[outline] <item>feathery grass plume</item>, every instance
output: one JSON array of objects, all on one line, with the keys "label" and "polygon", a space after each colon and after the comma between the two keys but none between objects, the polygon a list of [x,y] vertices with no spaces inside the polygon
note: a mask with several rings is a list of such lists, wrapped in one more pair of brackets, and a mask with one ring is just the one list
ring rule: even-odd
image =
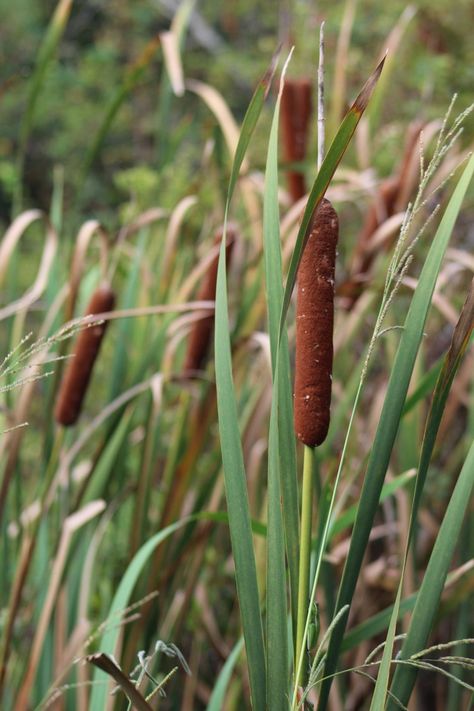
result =
[{"label": "feathery grass plume", "polygon": [[[79,416],[88,385],[107,325],[107,321],[100,323],[95,323],[80,332],[75,347],[73,357],[69,363],[62,381],[55,408],[55,418],[58,423],[64,426],[70,426],[75,424]],[[103,283],[94,292],[86,310],[86,316],[107,312],[113,309],[115,302],[115,293],[107,283]]]},{"label": "feathery grass plume", "polygon": [[[310,79],[304,78],[299,80],[286,78],[281,101],[281,112],[285,160],[291,164],[305,160],[308,133],[312,112],[312,85]],[[287,171],[288,185],[292,199],[295,203],[306,194],[305,178],[303,172],[293,169]]]},{"label": "feathery grass plume", "polygon": [[327,199],[323,199],[310,224],[310,234],[302,256],[298,272],[296,335],[296,353],[294,399],[294,420],[296,436],[307,446],[314,447],[321,444],[326,437],[329,426],[332,377],[335,261],[338,236],[338,217],[332,205]]},{"label": "feathery grass plume", "polygon": [[[214,311],[195,322],[190,333],[187,345],[187,350],[184,365],[184,370],[191,372],[201,370],[205,362],[209,349],[213,334],[214,320]],[[219,254],[217,252],[215,257],[210,264],[197,296],[197,300],[206,300],[215,301]],[[230,261],[233,249],[237,236],[237,231],[235,225],[229,224],[227,228],[226,263],[228,268]],[[214,240],[214,245],[220,245],[223,233],[219,228]]]}]

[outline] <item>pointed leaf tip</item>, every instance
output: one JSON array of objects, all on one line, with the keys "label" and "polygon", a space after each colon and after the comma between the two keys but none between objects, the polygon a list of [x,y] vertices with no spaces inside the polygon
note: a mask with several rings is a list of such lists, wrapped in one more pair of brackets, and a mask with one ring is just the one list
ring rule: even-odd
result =
[{"label": "pointed leaf tip", "polygon": [[264,97],[266,99],[270,90],[271,86],[276,70],[279,60],[283,44],[281,42],[277,47],[273,55],[268,69],[262,78],[261,83],[265,90]]},{"label": "pointed leaf tip", "polygon": [[462,309],[460,316],[453,333],[451,344],[448,354],[448,362],[449,366],[462,356],[468,345],[474,328],[474,277],[471,282],[469,291]]},{"label": "pointed leaf tip", "polygon": [[366,82],[353,104],[350,110],[360,114],[361,114],[365,111],[380,76],[387,56],[388,50],[372,74]]}]

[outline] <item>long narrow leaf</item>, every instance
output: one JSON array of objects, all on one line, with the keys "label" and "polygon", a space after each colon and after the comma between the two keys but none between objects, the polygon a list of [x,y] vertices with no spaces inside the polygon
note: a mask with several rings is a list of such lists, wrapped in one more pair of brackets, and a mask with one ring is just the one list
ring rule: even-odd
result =
[{"label": "long narrow leaf", "polygon": [[[296,453],[295,440],[293,433],[291,372],[287,333],[284,329],[280,344],[280,352],[281,366],[279,370],[280,381],[278,386],[280,423],[278,440],[279,448],[280,481],[290,584],[290,599],[294,632],[296,633],[298,582],[299,524]],[[278,202],[278,129],[280,101],[279,96],[271,129],[265,176],[265,188],[263,210],[264,251],[270,344],[271,348],[273,375],[275,379],[278,344],[279,320],[283,302],[283,285]]]},{"label": "long narrow leaf", "polygon": [[[282,504],[284,514],[286,541],[290,578],[290,594],[294,635],[296,631],[298,576],[298,510],[296,468],[296,453],[292,422],[292,403],[288,341],[286,331],[282,337],[280,349],[281,364],[277,371],[279,378],[278,383],[274,382],[272,413],[270,425],[268,468],[268,531],[267,554],[267,705],[269,709],[288,709],[288,641],[286,593],[285,542],[282,521]],[[275,107],[271,129],[267,157],[263,213],[265,269],[273,375],[275,380],[278,342],[278,321],[283,301],[282,268],[280,241],[278,198],[278,129],[282,84]]]},{"label": "long narrow leaf", "polygon": [[[470,341],[474,325],[474,281],[473,281],[459,320],[454,331],[451,344],[437,382],[425,429],[418,473],[413,502],[413,518],[416,516],[428,469],[429,462],[453,380]],[[409,534],[410,538],[413,532],[411,527]]]},{"label": "long narrow leaf", "polygon": [[262,624],[250,519],[246,480],[232,372],[230,332],[228,312],[226,263],[226,233],[229,208],[243,160],[262,108],[271,79],[272,71],[258,85],[244,119],[234,158],[229,185],[225,211],[224,230],[219,259],[216,293],[215,324],[215,364],[219,427],[231,540],[236,572],[236,583],[248,662],[252,700],[254,709],[264,709],[266,704],[265,657]]}]

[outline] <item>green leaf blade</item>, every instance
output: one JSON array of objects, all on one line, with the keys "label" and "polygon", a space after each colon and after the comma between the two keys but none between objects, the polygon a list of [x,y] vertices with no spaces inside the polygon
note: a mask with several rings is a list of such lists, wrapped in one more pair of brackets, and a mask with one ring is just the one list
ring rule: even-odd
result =
[{"label": "green leaf blade", "polygon": [[299,525],[296,467],[296,451],[293,430],[291,372],[287,335],[284,331],[279,347],[278,337],[279,317],[283,301],[282,267],[278,197],[278,135],[280,103],[281,95],[278,96],[271,128],[266,165],[263,213],[264,250],[269,327],[274,385],[270,426],[268,472],[268,547],[267,570],[267,684],[269,708],[287,708],[288,652],[288,640],[286,594],[285,543],[289,570],[291,614],[294,636],[296,631],[298,580]]},{"label": "green leaf blade", "polygon": [[239,428],[236,399],[232,373],[230,330],[228,310],[226,263],[226,232],[229,209],[243,160],[261,111],[272,75],[271,71],[260,83],[256,90],[245,115],[233,162],[229,184],[225,210],[224,229],[219,258],[216,292],[215,325],[215,363],[218,416],[230,534],[236,572],[236,583],[247,655],[253,708],[264,709],[266,701],[266,668],[263,632],[249,509],[245,470]]}]

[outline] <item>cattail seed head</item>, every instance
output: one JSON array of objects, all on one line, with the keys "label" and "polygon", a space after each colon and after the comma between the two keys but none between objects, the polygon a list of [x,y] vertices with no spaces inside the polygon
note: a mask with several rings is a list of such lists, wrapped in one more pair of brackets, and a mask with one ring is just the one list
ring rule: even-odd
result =
[{"label": "cattail seed head", "polygon": [[[193,325],[188,340],[184,366],[184,371],[197,371],[202,369],[206,359],[210,346],[212,338],[214,323],[214,312],[196,321]],[[198,301],[214,301],[216,295],[217,275],[218,269],[219,253],[215,257],[211,262],[197,295]],[[227,227],[226,260],[227,267],[229,265],[234,245],[237,235],[236,227],[230,223]],[[214,241],[214,245],[220,245],[223,234],[221,229],[216,234]]]},{"label": "cattail seed head", "polygon": [[[281,101],[281,109],[284,155],[286,161],[291,163],[303,161],[306,155],[308,133],[312,112],[312,85],[310,80],[305,78],[298,80],[286,78]],[[305,195],[306,191],[304,173],[290,169],[287,173],[289,191],[293,201],[297,201]]]},{"label": "cattail seed head", "polygon": [[[93,324],[85,328],[79,333],[71,360],[68,363],[58,394],[55,410],[55,418],[58,423],[64,426],[70,426],[76,423],[79,416],[92,372],[107,325],[107,321],[101,323]],[[94,292],[87,307],[85,316],[111,311],[115,303],[115,295],[109,285],[105,284],[97,288]]]},{"label": "cattail seed head", "polygon": [[336,247],[338,238],[338,217],[330,202],[323,198],[310,224],[310,233],[301,260],[298,272],[297,292],[296,343],[295,382],[294,389],[294,422],[296,435],[305,445],[313,447],[321,444],[326,437],[329,428],[332,381],[334,307],[334,290]]}]

